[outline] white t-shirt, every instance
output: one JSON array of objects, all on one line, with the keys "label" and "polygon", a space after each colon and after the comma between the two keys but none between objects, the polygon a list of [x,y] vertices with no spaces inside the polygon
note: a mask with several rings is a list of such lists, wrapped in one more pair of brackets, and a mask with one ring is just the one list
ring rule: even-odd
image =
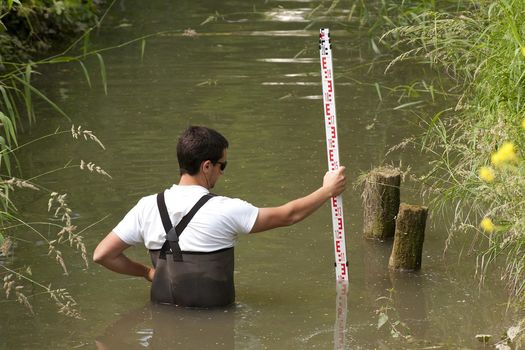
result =
[{"label": "white t-shirt", "polygon": [[[238,234],[250,233],[258,214],[258,208],[245,201],[221,196],[217,196],[212,198],[199,209],[179,238],[179,244],[182,251],[208,252],[234,246]],[[164,243],[166,235],[159,212],[156,199],[156,194],[141,198],[113,230],[124,242],[130,245],[137,245],[142,243],[149,249],[160,249]],[[167,208],[172,224],[176,225],[191,209],[201,197],[209,192],[206,188],[199,186],[184,186],[174,185],[164,193]]]}]

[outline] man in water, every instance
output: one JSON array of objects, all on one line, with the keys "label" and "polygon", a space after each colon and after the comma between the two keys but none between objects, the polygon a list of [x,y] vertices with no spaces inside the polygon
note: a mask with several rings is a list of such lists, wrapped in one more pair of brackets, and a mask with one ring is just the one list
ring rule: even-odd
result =
[{"label": "man in water", "polygon": [[[233,303],[235,296],[233,277],[234,258],[233,249],[238,234],[254,233],[294,224],[302,220],[314,212],[331,197],[343,193],[346,183],[343,167],[333,172],[326,172],[321,187],[304,197],[296,199],[278,207],[258,208],[242,200],[214,195],[209,192],[224,172],[227,165],[227,155],[228,141],[218,132],[207,127],[191,126],[178,138],[177,155],[181,175],[179,183],[161,193],[144,197],[133,207],[119,224],[98,244],[93,257],[94,261],[115,272],[135,276],[141,276],[152,282],[151,299],[156,302],[196,307],[224,306]],[[131,246],[143,243],[150,252],[153,267],[149,267],[128,258],[123,252]]]}]

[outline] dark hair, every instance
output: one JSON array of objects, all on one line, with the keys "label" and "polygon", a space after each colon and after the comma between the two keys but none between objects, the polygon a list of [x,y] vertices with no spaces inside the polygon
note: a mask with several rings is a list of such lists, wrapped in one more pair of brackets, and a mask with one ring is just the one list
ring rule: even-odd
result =
[{"label": "dark hair", "polygon": [[228,142],[225,137],[215,130],[206,127],[198,126],[190,126],[183,132],[179,138],[177,146],[177,156],[180,169],[180,175],[185,174],[194,175],[199,172],[201,163],[204,161],[209,160],[215,163],[223,156],[224,149],[228,148]]}]

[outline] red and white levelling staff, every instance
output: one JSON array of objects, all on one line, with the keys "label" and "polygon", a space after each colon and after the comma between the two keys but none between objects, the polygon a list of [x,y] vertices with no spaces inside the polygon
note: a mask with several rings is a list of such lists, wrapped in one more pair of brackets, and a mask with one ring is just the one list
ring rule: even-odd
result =
[{"label": "red and white levelling staff", "polygon": [[[324,113],[325,121],[326,138],[328,165],[329,171],[335,171],[340,167],[339,156],[337,128],[334,86],[334,78],[332,62],[332,54],[330,44],[330,38],[329,29],[323,27],[320,31],[320,55]],[[332,197],[331,203],[335,257],[336,277],[337,281],[348,282],[348,265],[346,254],[343,214],[343,204],[342,195],[336,197]]]}]

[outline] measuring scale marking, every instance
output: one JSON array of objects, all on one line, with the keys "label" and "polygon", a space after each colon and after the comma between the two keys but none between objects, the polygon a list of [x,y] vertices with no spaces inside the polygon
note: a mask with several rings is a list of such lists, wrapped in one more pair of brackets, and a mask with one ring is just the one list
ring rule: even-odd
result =
[{"label": "measuring scale marking", "polygon": [[[334,171],[340,168],[335,101],[334,82],[329,30],[327,27],[320,30],[320,56],[323,97],[323,108],[325,120],[326,141],[327,151],[328,167],[330,171]],[[346,256],[346,251],[344,227],[343,212],[343,200],[341,195],[331,197],[332,220],[334,244],[335,256],[336,280],[348,282],[348,262]]]}]

